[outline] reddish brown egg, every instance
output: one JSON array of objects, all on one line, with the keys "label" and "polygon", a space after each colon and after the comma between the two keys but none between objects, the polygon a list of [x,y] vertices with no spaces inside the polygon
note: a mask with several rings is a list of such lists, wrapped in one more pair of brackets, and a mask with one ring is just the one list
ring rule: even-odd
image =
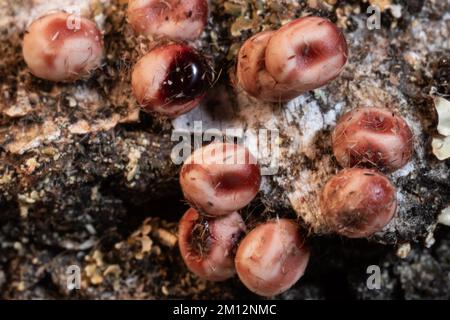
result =
[{"label": "reddish brown egg", "polygon": [[197,106],[201,101],[210,87],[212,82],[212,76],[211,69],[205,57],[189,46],[182,44],[171,44],[155,48],[139,60],[135,66],[132,75],[132,86],[134,94],[138,102],[145,111],[169,117],[176,117],[191,110]]},{"label": "reddish brown egg", "polygon": [[238,55],[237,72],[238,82],[243,89],[256,98],[266,101],[285,101],[293,98],[307,91],[321,87],[337,77],[341,72],[347,62],[348,50],[346,41],[341,31],[332,23],[328,20],[320,17],[304,17],[287,24],[278,30],[259,33],[245,42]]},{"label": "reddish brown egg", "polygon": [[208,14],[208,4],[207,0],[167,0],[163,1],[159,0],[130,0],[128,4],[128,21],[136,32],[147,36],[156,37],[165,37],[176,40],[195,40],[200,36],[204,29],[207,22]]},{"label": "reddish brown egg", "polygon": [[323,189],[320,200],[320,219],[322,220],[327,231],[334,232],[350,238],[360,238],[367,237],[383,229],[391,220],[394,216],[397,208],[396,193],[396,189],[389,179],[383,175],[372,169],[356,168],[352,168],[344,170],[329,180]]},{"label": "reddish brown egg", "polygon": [[347,44],[345,38],[340,30],[333,23],[326,19],[319,17],[310,16],[298,19],[280,28],[271,38],[267,46],[266,53],[266,68],[276,81],[280,83],[295,85],[297,90],[306,91],[323,86],[338,76],[347,62],[348,52]]},{"label": "reddish brown egg", "polygon": [[260,225],[251,231],[240,243],[235,258],[236,271],[240,279],[249,290],[259,295],[269,297],[279,294],[287,290],[295,284],[303,275],[308,263],[310,253],[301,236],[300,231],[295,221],[284,219],[277,219]]},{"label": "reddish brown egg", "polygon": [[215,219],[209,219],[202,217],[193,209],[189,209],[182,218],[179,225],[179,247],[183,258],[189,270],[204,279],[211,281],[223,281],[231,277],[235,274],[234,261],[234,253],[237,243],[242,235],[245,231],[245,224],[240,215],[236,212],[226,216]]},{"label": "reddish brown egg", "polygon": [[260,169],[256,160],[246,148],[238,145],[227,143],[214,143],[196,150],[185,162],[180,173],[180,183],[185,197],[188,202],[201,213],[212,216],[219,216],[229,214],[242,208],[249,204],[259,191],[261,179]]},{"label": "reddish brown egg", "polygon": [[274,32],[268,31],[256,34],[245,42],[241,48],[238,55],[237,70],[237,77],[239,85],[250,95],[262,100],[274,102],[283,101],[294,98],[299,95],[299,91],[284,84],[278,83],[276,81],[265,68],[265,52],[267,44]]},{"label": "reddish brown egg", "polygon": [[363,166],[375,167],[382,171],[392,172],[406,165],[411,159],[413,152],[413,136],[411,131],[405,120],[391,111],[386,109],[374,108],[359,108],[345,114],[339,121],[332,136],[333,152],[338,162],[344,167]]},{"label": "reddish brown egg", "polygon": [[80,79],[89,76],[94,69],[100,66],[103,55],[103,44],[102,35],[95,23],[84,17],[76,16],[63,12],[56,12],[42,17],[33,22],[29,27],[24,37],[23,44],[23,54],[25,61],[33,74],[38,77],[47,80],[59,82],[59,81],[68,82]]}]

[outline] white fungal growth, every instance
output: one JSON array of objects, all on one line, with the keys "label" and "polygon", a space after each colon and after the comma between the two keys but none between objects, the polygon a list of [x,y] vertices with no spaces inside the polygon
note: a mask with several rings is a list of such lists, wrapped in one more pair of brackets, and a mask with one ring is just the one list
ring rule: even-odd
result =
[{"label": "white fungal growth", "polygon": [[439,123],[437,129],[440,134],[446,136],[450,136],[450,101],[440,97],[435,98],[435,107],[437,111],[439,119]]},{"label": "white fungal growth", "polygon": [[450,226],[450,206],[442,210],[441,214],[438,217],[438,223],[448,226]]},{"label": "white fungal growth", "polygon": [[442,161],[447,159],[450,158],[450,136],[446,137],[437,137],[433,138],[432,145],[433,152],[438,159]]}]

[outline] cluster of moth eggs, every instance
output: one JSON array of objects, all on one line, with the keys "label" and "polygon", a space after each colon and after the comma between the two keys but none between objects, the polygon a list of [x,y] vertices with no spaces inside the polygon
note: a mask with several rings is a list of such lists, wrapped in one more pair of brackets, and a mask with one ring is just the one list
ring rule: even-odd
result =
[{"label": "cluster of moth eggs", "polygon": [[[250,203],[258,193],[261,181],[261,173],[256,160],[246,148],[232,144],[215,143],[198,150],[184,163],[180,175],[180,183],[185,197],[191,206],[180,221],[179,236],[180,251],[189,269],[199,276],[212,281],[226,280],[236,273],[248,288],[259,295],[272,296],[287,290],[303,275],[309,260],[309,248],[296,221],[288,219],[274,219],[261,224],[249,231],[239,211]],[[395,187],[382,172],[392,172],[404,166],[412,157],[412,134],[405,120],[388,110],[376,108],[359,108],[341,117],[332,136],[333,151],[337,161],[345,169],[329,180],[322,190],[319,215],[323,230],[354,238],[367,237],[379,231],[393,218],[397,207]],[[149,37],[156,41],[161,38],[172,40],[151,50],[135,63],[131,76],[131,84],[135,98],[144,111],[168,117],[176,117],[189,111],[199,105],[213,81],[211,67],[206,57],[186,42],[199,38],[209,18],[207,0],[166,1],[144,0],[129,0],[128,21],[135,32]],[[323,86],[338,76],[347,62],[348,50],[345,38],[340,30],[328,20],[320,17],[305,17],[293,21],[277,30],[258,33],[245,42],[238,53],[236,71],[237,87],[259,100],[274,102],[287,101],[307,91]],[[52,12],[36,20],[29,27],[23,39],[23,53],[26,64],[36,77],[55,82],[71,82],[90,77],[95,69],[100,68],[105,51],[101,32],[92,20],[64,12]]]},{"label": "cluster of moth eggs", "polygon": [[[207,58],[186,42],[198,38],[206,25],[208,13],[207,0],[168,1],[144,0],[130,0],[128,7],[128,21],[136,32],[150,37],[156,41],[163,39],[173,42],[157,46],[140,59],[134,67],[131,81],[134,94],[138,103],[145,111],[167,117],[175,117],[190,110],[198,105],[212,82],[212,72]],[[90,77],[95,70],[101,67],[105,51],[101,32],[94,22],[86,17],[61,11],[48,13],[33,22],[27,29],[23,42],[23,56],[31,72],[36,76],[46,80],[58,82],[72,82]]]},{"label": "cluster of moth eggs", "polygon": [[[256,160],[246,148],[233,144],[212,143],[195,151],[185,162],[180,173],[180,182],[185,198],[191,206],[180,221],[179,245],[182,256],[190,270],[201,277],[213,281],[224,281],[237,273],[241,281],[252,291],[263,296],[274,296],[288,289],[297,282],[304,273],[308,264],[310,252],[297,222],[289,219],[277,219],[266,221],[247,233],[247,226],[238,211],[246,206],[257,194],[261,181],[260,171]],[[336,159],[345,168],[327,182],[323,188],[319,199],[320,208],[317,214],[321,230],[351,238],[361,238],[368,237],[382,230],[393,218],[397,210],[396,187],[381,171],[392,172],[404,166],[412,157],[412,133],[404,119],[386,109],[376,108],[360,108],[349,112],[340,119],[332,135],[332,144]]]},{"label": "cluster of moth eggs", "polygon": [[248,232],[245,222],[238,211],[248,205],[258,193],[261,181],[261,172],[256,160],[247,148],[236,144],[226,143],[213,143],[195,151],[185,162],[180,172],[180,182],[185,198],[191,206],[180,221],[179,244],[182,257],[190,270],[201,277],[213,281],[223,281],[237,273],[241,281],[252,291],[263,296],[272,296],[287,290],[304,274],[309,258],[309,250],[295,221],[288,219],[278,219],[267,221]]}]

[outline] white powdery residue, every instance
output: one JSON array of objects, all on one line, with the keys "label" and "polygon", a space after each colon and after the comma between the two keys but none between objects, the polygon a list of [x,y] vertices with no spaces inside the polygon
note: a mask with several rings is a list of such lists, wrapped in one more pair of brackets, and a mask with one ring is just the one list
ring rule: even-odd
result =
[{"label": "white powdery residue", "polygon": [[293,183],[296,191],[294,193],[302,198],[306,197],[309,194],[314,191],[314,187],[312,183],[313,182],[313,178],[312,174],[310,170],[303,170],[297,178]]},{"label": "white powdery residue", "polygon": [[300,151],[310,156],[314,153],[314,143],[317,133],[324,128],[324,120],[323,115],[316,101],[306,101],[306,97],[302,96],[286,104],[287,110],[292,114],[294,121],[294,125],[300,129],[301,134],[290,138],[293,138],[293,145],[299,147]]},{"label": "white powdery residue", "polygon": [[279,115],[281,110],[284,106],[275,107],[270,103],[266,103],[258,101],[257,103],[250,103],[244,106],[239,109],[239,116],[243,118],[247,126],[255,129],[259,129],[260,127],[271,128],[279,128]]},{"label": "white powdery residue", "polygon": [[295,181],[291,182],[293,187],[293,191],[287,193],[287,197],[289,200],[293,208],[302,218],[307,224],[315,225],[316,217],[320,209],[319,208],[318,193],[320,190],[320,183],[321,179],[317,179],[311,171],[307,170],[302,170]]},{"label": "white powdery residue", "polygon": [[[298,153],[299,147],[299,142],[297,137],[301,137],[301,133],[298,127],[292,126],[288,126],[283,129],[284,136],[285,135],[286,136],[283,140],[283,144],[285,145],[282,149],[282,154],[285,155],[285,160],[289,161],[287,157],[294,156]],[[288,162],[286,165],[289,166]]]},{"label": "white powdery residue", "polygon": [[398,178],[407,176],[413,172],[415,171],[416,165],[415,167],[415,162],[411,161],[403,167],[392,174],[393,179],[394,178]]},{"label": "white powdery residue", "polygon": [[417,206],[417,200],[415,196],[410,194],[406,192],[402,193],[400,189],[397,193],[397,211],[394,217],[388,225],[378,235],[382,236],[388,232],[398,233],[401,230],[413,230],[417,228],[417,225],[423,223],[423,217],[420,215],[411,215],[411,211]]},{"label": "white powdery residue", "polygon": [[[92,0],[34,0],[30,11],[24,10],[20,10],[14,18],[16,23],[20,28],[24,29],[36,19],[48,13],[56,11],[65,11],[69,13],[78,13],[84,16],[90,16],[92,12]],[[100,18],[95,17],[96,22],[99,23],[99,27],[102,27],[105,19],[100,17]],[[106,6],[107,6],[110,0],[104,0],[100,2]]]},{"label": "white powdery residue", "polygon": [[424,141],[422,125],[418,119],[413,119],[410,115],[402,114],[402,116],[407,123],[411,130],[413,134],[414,140],[414,148],[413,148],[416,154],[420,159],[424,158],[426,152],[424,146],[424,144],[420,142]]},{"label": "white powdery residue", "polygon": [[77,86],[73,95],[76,100],[80,102],[91,103],[97,103],[101,101],[101,97],[99,94],[98,90],[90,89],[83,85],[79,85],[81,86]]},{"label": "white powdery residue", "polygon": [[416,116],[411,114],[410,110],[406,101],[401,97],[400,107],[395,111],[399,113],[408,125],[412,132],[413,138],[413,150],[414,152],[412,160],[407,164],[392,174],[391,175],[392,178],[399,178],[407,176],[413,172],[415,172],[418,166],[418,162],[425,157],[426,153],[425,147],[424,143],[423,130],[420,120],[416,118]]},{"label": "white powdery residue", "polygon": [[398,190],[397,189],[396,195],[397,203],[399,204],[407,202],[407,198],[406,200],[402,192]]},{"label": "white powdery residue", "polygon": [[324,120],[324,124],[328,126],[332,126],[336,125],[336,120],[337,122],[338,115],[340,115],[345,105],[345,102],[340,102],[336,104],[333,109],[329,110],[328,112],[324,114],[323,118]]},{"label": "white powdery residue", "polygon": [[260,188],[261,193],[264,194],[269,194],[273,188],[271,184],[271,181],[273,181],[273,177],[271,176],[262,176]]},{"label": "white powdery residue", "polygon": [[419,216],[410,217],[410,212],[414,207],[416,203],[413,196],[403,190],[399,188],[396,193],[397,205],[397,211],[394,217],[391,221],[378,235],[382,235],[388,232],[396,232],[399,230],[409,230],[415,227],[423,219]]},{"label": "white powdery residue", "polygon": [[319,107],[316,103],[312,103],[305,106],[304,111],[305,112],[300,122],[300,128],[302,128],[302,135],[301,139],[302,141],[302,145],[307,149],[311,148],[314,140],[318,132],[323,129],[324,125],[324,121],[322,113]]},{"label": "white powdery residue", "polygon": [[279,126],[279,122],[277,117],[273,116],[272,116],[267,119],[264,120],[266,120],[264,124],[265,128],[270,129],[280,129]]},{"label": "white powdery residue", "polygon": [[386,225],[384,226],[382,230],[376,233],[376,235],[382,236],[382,234],[387,233],[387,232],[392,233],[396,231],[398,227],[400,219],[396,218],[399,216],[397,215],[395,215],[393,219]]},{"label": "white powdery residue", "polygon": [[292,123],[294,121],[294,117],[292,112],[290,112],[292,111],[286,108],[286,110],[284,110],[284,118],[287,123]]},{"label": "white powdery residue", "polygon": [[290,101],[286,104],[285,109],[286,119],[289,119],[289,122],[286,124],[298,123],[304,106],[308,103],[307,101],[307,97],[305,96],[300,96]]}]

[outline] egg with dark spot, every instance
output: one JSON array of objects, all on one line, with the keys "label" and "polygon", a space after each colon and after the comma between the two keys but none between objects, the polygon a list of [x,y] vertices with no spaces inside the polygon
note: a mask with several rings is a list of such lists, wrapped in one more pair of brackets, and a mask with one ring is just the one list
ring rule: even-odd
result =
[{"label": "egg with dark spot", "polygon": [[213,83],[213,73],[208,59],[199,52],[187,45],[183,44],[171,44],[158,47],[152,50],[140,59],[135,66],[132,75],[132,86],[134,94],[140,106],[147,112],[169,117],[176,117],[189,111],[199,105],[206,93]]}]

